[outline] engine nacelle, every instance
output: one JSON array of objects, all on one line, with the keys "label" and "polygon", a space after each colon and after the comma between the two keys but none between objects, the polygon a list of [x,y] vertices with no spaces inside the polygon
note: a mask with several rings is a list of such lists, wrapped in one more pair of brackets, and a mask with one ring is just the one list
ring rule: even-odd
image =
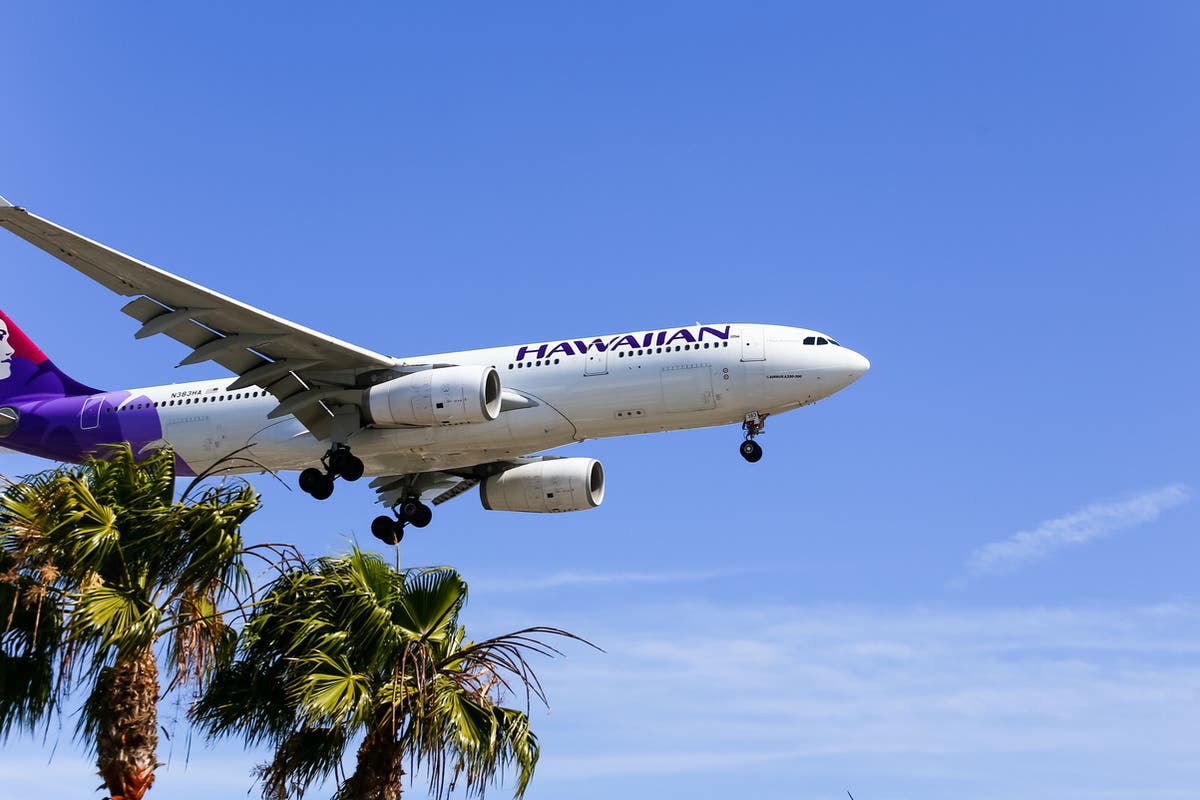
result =
[{"label": "engine nacelle", "polygon": [[501,381],[496,368],[480,366],[454,366],[423,370],[376,385],[365,390],[362,406],[370,423],[381,426],[430,426],[493,421],[499,416],[501,404]]},{"label": "engine nacelle", "polygon": [[599,461],[589,458],[562,458],[521,465],[486,479],[480,486],[480,497],[484,508],[490,510],[548,513],[584,510],[599,506],[603,500],[605,484],[603,468]]}]

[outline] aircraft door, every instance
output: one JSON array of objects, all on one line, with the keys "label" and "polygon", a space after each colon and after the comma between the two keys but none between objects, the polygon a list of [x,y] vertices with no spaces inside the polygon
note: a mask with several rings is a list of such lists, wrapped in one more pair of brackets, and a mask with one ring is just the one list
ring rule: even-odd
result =
[{"label": "aircraft door", "polygon": [[608,355],[606,351],[592,350],[586,354],[585,369],[585,376],[607,374],[608,370],[607,367]]},{"label": "aircraft door", "polygon": [[80,430],[91,430],[95,429],[99,426],[100,418],[104,397],[103,395],[97,395],[86,399],[81,409],[80,422]]},{"label": "aircraft door", "polygon": [[765,360],[764,332],[761,326],[742,326],[741,331],[741,361],[745,362],[752,361],[761,361]]}]

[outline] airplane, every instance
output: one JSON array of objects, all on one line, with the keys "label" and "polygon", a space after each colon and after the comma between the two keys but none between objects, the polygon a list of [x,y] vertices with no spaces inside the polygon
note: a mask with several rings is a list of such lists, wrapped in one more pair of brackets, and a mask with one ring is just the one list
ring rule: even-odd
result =
[{"label": "airplane", "polygon": [[127,442],[139,453],[169,445],[175,451],[179,475],[196,475],[215,468],[228,473],[299,471],[299,488],[318,500],[331,496],[337,479],[352,482],[369,475],[379,503],[392,512],[373,519],[371,533],[385,543],[399,542],[406,526],[426,527],[435,507],[476,487],[485,509],[540,513],[578,511],[600,506],[605,492],[604,469],[597,459],[537,454],[568,444],[598,438],[734,424],[742,426],[740,452],[747,462],[758,462],[764,453],[757,440],[769,416],[816,403],[859,380],[871,366],[866,358],[823,333],[805,328],[753,323],[693,325],[400,358],[383,355],[300,326],[127,256],[0,199],[0,225],[120,295],[133,298],[121,310],[141,324],[134,338],[166,335],[189,348],[179,366],[213,361],[236,377],[111,391],[84,386],[63,372],[0,310],[0,448],[75,464],[107,444]]}]

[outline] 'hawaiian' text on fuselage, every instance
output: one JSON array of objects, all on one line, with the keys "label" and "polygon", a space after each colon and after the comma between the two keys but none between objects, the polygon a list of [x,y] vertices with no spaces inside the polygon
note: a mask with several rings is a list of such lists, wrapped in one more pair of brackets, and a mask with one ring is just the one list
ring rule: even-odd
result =
[{"label": "'hawaiian' text on fuselage", "polygon": [[523,346],[518,348],[514,361],[519,362],[529,359],[544,359],[557,354],[566,355],[586,354],[591,351],[600,352],[614,351],[622,347],[633,349],[672,345],[677,342],[695,343],[710,340],[729,340],[731,325],[720,327],[701,326],[697,328],[670,329],[637,334],[618,335],[608,339],[574,340]]}]

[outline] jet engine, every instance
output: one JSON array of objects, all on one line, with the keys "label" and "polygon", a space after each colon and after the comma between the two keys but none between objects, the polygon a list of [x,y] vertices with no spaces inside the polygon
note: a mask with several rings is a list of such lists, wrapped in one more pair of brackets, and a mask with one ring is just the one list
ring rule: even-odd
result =
[{"label": "jet engine", "polygon": [[521,465],[486,479],[480,486],[480,497],[484,508],[490,510],[548,513],[584,510],[600,506],[604,495],[604,472],[600,462],[590,458],[562,458]]},{"label": "jet engine", "polygon": [[369,422],[381,426],[430,426],[493,421],[499,416],[501,405],[501,381],[496,368],[480,366],[454,366],[423,370],[393,379],[365,390],[362,405]]}]

